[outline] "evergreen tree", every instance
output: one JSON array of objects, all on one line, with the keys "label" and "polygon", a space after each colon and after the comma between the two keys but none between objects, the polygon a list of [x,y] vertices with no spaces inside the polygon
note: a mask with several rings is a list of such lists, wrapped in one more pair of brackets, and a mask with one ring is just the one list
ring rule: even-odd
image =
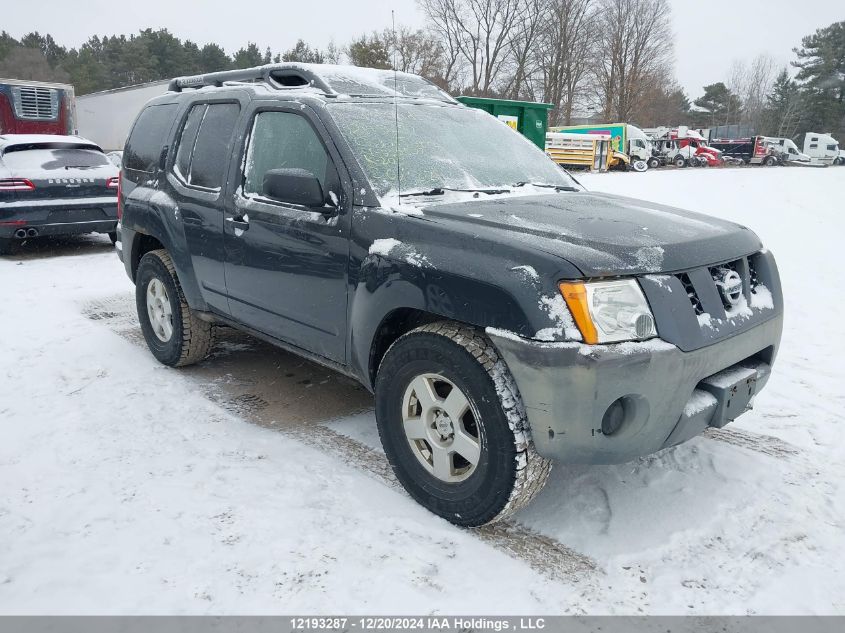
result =
[{"label": "evergreen tree", "polygon": [[373,33],[372,36],[363,35],[351,42],[348,46],[346,51],[351,63],[356,66],[387,69],[392,68],[388,45],[377,33]]},{"label": "evergreen tree", "polygon": [[199,53],[199,72],[205,73],[221,71],[230,69],[232,65],[232,60],[218,44],[209,43],[202,47]]},{"label": "evergreen tree", "polygon": [[777,77],[770,93],[767,97],[764,115],[764,123],[763,134],[780,137],[790,137],[796,133],[801,117],[801,97],[798,85],[790,76],[788,71],[785,67]]},{"label": "evergreen tree", "polygon": [[247,46],[237,51],[234,56],[233,65],[234,68],[247,68],[262,65],[264,57],[255,43],[249,42]]},{"label": "evergreen tree", "polygon": [[300,39],[296,43],[294,47],[283,53],[280,60],[284,61],[310,63],[321,64],[325,62],[325,54],[316,48],[312,49],[304,40]]},{"label": "evergreen tree", "polygon": [[704,87],[704,95],[694,101],[694,105],[706,111],[707,124],[713,127],[717,125],[731,123],[731,117],[736,118],[740,113],[742,104],[738,96],[731,92],[723,82],[718,82]]},{"label": "evergreen tree", "polygon": [[831,132],[839,138],[845,136],[845,20],[817,30],[814,34],[802,38],[802,47],[793,49],[799,59],[792,64],[798,68],[797,79],[800,83],[803,95],[804,107],[804,115],[801,127],[803,131]]}]

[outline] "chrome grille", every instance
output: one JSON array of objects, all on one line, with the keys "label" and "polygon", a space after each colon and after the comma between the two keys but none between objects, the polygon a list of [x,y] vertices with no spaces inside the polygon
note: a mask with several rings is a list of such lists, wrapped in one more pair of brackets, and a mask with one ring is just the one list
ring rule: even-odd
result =
[{"label": "chrome grille", "polygon": [[39,120],[54,120],[58,118],[59,110],[59,93],[57,89],[38,86],[13,86],[12,90],[15,114],[18,119]]}]

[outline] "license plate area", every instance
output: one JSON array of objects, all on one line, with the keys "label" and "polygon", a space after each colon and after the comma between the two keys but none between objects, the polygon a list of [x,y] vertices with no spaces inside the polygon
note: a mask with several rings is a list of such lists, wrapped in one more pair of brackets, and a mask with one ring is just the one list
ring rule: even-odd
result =
[{"label": "license plate area", "polygon": [[759,367],[733,367],[708,377],[701,381],[697,387],[712,394],[716,399],[718,404],[709,426],[721,428],[750,408],[750,403],[757,391],[758,380],[763,373]]},{"label": "license plate area", "polygon": [[107,219],[102,209],[98,208],[77,208],[73,209],[51,210],[48,216],[48,222],[57,223],[84,222],[85,221],[95,221]]}]

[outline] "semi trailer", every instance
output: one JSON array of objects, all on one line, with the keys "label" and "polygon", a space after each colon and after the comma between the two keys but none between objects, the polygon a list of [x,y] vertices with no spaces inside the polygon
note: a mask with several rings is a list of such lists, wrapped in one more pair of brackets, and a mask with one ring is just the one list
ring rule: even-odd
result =
[{"label": "semi trailer", "polygon": [[73,86],[66,84],[0,78],[0,134],[27,134],[72,135],[77,134],[74,90]]}]

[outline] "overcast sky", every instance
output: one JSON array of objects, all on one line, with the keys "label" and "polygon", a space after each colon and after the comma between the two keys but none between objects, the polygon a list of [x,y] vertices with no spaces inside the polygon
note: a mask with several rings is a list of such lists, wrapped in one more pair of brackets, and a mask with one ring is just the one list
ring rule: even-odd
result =
[{"label": "overcast sky", "polygon": [[[250,40],[256,42],[262,50],[269,45],[274,52],[286,50],[299,38],[323,47],[333,38],[340,46],[355,35],[388,26],[394,9],[398,25],[423,26],[424,19],[414,0],[144,0],[140,2],[116,2],[112,0],[39,0],[36,12],[19,0],[4,0],[1,28],[18,37],[33,30],[52,34],[58,42],[69,47],[81,44],[92,34],[129,34],[145,27],[165,27],[179,37],[193,40],[201,45],[210,41],[218,43],[231,53]],[[792,48],[799,45],[801,37],[835,21],[845,20],[845,0],[671,0],[675,37],[676,75],[691,98],[699,97],[703,85],[726,79],[733,59],[750,59],[760,53],[769,53],[783,66],[793,59]]]}]

